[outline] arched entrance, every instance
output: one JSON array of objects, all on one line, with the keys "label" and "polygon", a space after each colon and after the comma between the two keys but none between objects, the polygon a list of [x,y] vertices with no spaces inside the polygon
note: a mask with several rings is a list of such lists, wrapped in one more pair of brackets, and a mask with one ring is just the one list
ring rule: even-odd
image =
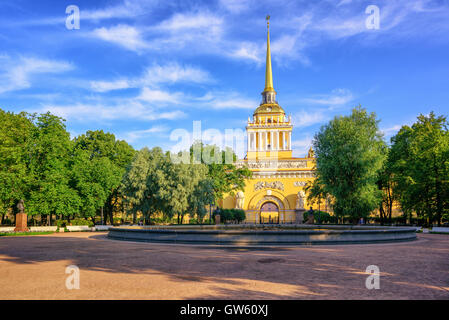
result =
[{"label": "arched entrance", "polygon": [[260,211],[260,223],[279,223],[279,208],[277,204],[273,202],[269,201],[271,202],[266,202],[261,206]]}]

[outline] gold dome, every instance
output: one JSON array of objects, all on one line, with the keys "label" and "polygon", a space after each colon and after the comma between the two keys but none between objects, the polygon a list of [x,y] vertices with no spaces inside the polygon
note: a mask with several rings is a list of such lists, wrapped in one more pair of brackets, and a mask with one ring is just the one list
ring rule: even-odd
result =
[{"label": "gold dome", "polygon": [[281,114],[285,115],[285,113],[282,107],[277,104],[273,103],[268,103],[266,104],[261,104],[255,111],[253,115],[266,114],[277,114],[281,113]]}]

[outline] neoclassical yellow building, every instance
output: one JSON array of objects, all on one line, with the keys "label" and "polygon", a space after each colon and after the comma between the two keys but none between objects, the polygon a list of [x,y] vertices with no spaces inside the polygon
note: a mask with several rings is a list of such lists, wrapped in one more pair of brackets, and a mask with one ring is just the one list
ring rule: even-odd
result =
[{"label": "neoclassical yellow building", "polygon": [[[291,116],[287,117],[284,110],[276,100],[276,92],[273,85],[270,45],[269,22],[268,20],[265,87],[262,93],[262,101],[253,114],[252,119],[248,118],[246,129],[247,135],[247,154],[245,159],[237,162],[236,166],[247,166],[253,173],[252,178],[247,181],[244,192],[240,191],[234,196],[226,195],[221,204],[222,208],[240,208],[246,211],[246,222],[253,223],[266,223],[270,222],[279,223],[302,223],[302,213],[310,207],[307,203],[306,196],[304,189],[306,183],[314,179],[314,160],[312,148],[306,158],[293,158],[292,153],[292,127]],[[329,210],[324,202],[321,206],[321,210]],[[314,205],[314,209],[318,209],[318,205]]]}]

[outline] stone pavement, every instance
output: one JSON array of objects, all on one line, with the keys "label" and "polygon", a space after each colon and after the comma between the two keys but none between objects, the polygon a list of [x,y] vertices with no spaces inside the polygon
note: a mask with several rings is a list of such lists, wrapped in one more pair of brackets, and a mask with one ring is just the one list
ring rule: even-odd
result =
[{"label": "stone pavement", "polygon": [[[387,244],[304,246],[281,248],[234,248],[126,242],[107,239],[105,233],[81,232],[22,237],[0,237],[0,299],[449,299],[449,235],[429,234],[418,234],[418,241]],[[365,288],[366,272],[367,265],[377,265],[381,271],[380,290],[369,290]],[[65,269],[69,264],[80,267],[80,289],[68,290],[65,285],[67,276]]]}]

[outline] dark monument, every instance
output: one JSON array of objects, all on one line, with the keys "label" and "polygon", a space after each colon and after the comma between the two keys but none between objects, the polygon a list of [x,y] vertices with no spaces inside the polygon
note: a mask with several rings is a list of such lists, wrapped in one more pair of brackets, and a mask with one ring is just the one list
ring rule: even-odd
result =
[{"label": "dark monument", "polygon": [[308,213],[307,221],[306,224],[314,224],[314,221],[315,215],[314,211],[311,206],[310,209],[307,213]]},{"label": "dark monument", "polygon": [[14,230],[16,232],[28,232],[29,230],[27,226],[27,214],[23,212],[25,208],[24,203],[24,202],[21,198],[18,203],[16,207],[18,211],[15,218],[16,226]]}]

